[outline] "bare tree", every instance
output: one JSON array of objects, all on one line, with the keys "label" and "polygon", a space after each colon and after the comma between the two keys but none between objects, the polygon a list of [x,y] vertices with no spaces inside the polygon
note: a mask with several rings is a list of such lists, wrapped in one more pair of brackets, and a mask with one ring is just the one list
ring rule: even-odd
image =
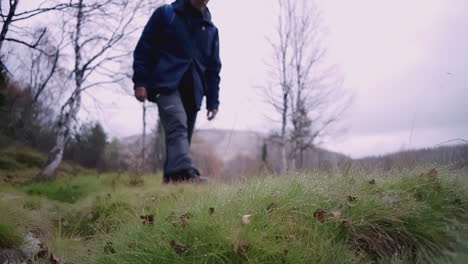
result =
[{"label": "bare tree", "polygon": [[292,11],[289,7],[290,1],[278,0],[279,8],[278,24],[276,28],[276,36],[274,39],[270,39],[270,43],[273,49],[272,77],[274,78],[274,85],[268,87],[265,91],[268,102],[281,117],[281,127],[279,137],[281,172],[285,172],[287,169],[287,153],[286,149],[287,145],[287,127],[289,108],[289,103],[292,85],[291,76],[291,71],[292,55],[290,39],[292,33],[291,28],[292,22],[294,18]]},{"label": "bare tree", "polygon": [[46,124],[53,120],[53,102],[58,99],[60,93],[55,89],[51,89],[56,81],[57,74],[60,70],[59,62],[60,52],[63,40],[58,40],[50,35],[48,31],[44,36],[40,28],[33,32],[31,38],[35,38],[34,34],[43,36],[37,47],[43,51],[19,45],[9,56],[15,56],[15,60],[11,60],[9,66],[17,66],[12,68],[11,74],[19,85],[18,91],[10,90],[8,97],[8,103],[4,108],[10,117],[2,121],[2,125],[0,131],[15,139],[28,143],[31,146],[36,147],[40,137],[45,132],[49,130]]},{"label": "bare tree", "polygon": [[[27,55],[24,62],[21,66],[21,69],[16,71],[15,77],[23,82],[23,93],[28,95],[29,100],[23,105],[19,116],[15,119],[17,131],[26,135],[37,135],[37,131],[38,127],[47,122],[53,120],[50,114],[52,104],[59,99],[60,92],[54,84],[61,75],[55,74],[61,70],[59,63],[60,53],[63,42],[63,38],[58,42],[46,34],[41,40],[38,47],[47,53],[41,52],[36,49],[27,49]],[[20,137],[26,140],[34,140],[34,138]],[[36,33],[42,34],[40,28]]]},{"label": "bare tree", "polygon": [[[21,68],[15,76],[26,88],[24,92],[31,96],[25,111],[35,108],[41,97],[45,92],[54,75],[58,69],[58,64],[60,53],[64,43],[64,35],[60,36],[61,40],[55,39],[51,31],[47,29],[52,25],[35,27],[32,31],[26,26],[20,23],[36,18],[40,15],[54,11],[58,11],[65,10],[73,6],[71,2],[58,3],[50,0],[45,0],[38,4],[36,8],[23,11],[19,11],[18,6],[21,0],[0,0],[0,17],[3,23],[0,34],[0,45],[1,59],[0,63],[5,64],[2,47],[5,42],[10,42],[16,46],[13,53],[19,57],[17,61],[21,61],[22,57],[26,60],[20,67]],[[24,65],[30,65],[28,70],[24,70]],[[20,49],[24,47],[27,49]]]},{"label": "bare tree", "polygon": [[[28,49],[24,59],[18,54],[18,58],[21,62],[16,77],[24,82],[25,89],[27,93],[31,94],[32,98],[30,104],[32,108],[41,101],[45,97],[47,97],[48,102],[57,101],[59,92],[47,88],[51,85],[57,86],[57,79],[63,80],[65,77],[63,73],[64,69],[60,67],[59,59],[63,58],[61,52],[64,48],[65,42],[63,31],[57,36],[53,36],[48,32],[44,34],[42,28],[38,28],[33,34],[32,38],[38,38],[39,34],[41,39],[37,47],[41,50],[33,49]],[[24,65],[29,65],[26,71]],[[54,75],[60,73],[56,76]]]},{"label": "bare tree", "polygon": [[[271,103],[281,114],[282,118],[281,135],[281,160],[284,168],[285,160],[289,160],[286,169],[294,169],[298,166],[302,167],[304,151],[315,146],[318,140],[326,134],[331,126],[338,121],[340,116],[349,104],[349,97],[341,88],[341,84],[335,67],[326,65],[325,56],[326,52],[323,46],[322,40],[324,36],[320,13],[312,1],[279,0],[279,16],[276,34],[277,38],[273,44],[276,74],[273,76],[278,79],[281,94],[274,91],[268,94]],[[289,156],[285,156],[286,142],[291,144]]]},{"label": "bare tree", "polygon": [[[30,48],[38,49],[38,44],[39,46],[41,40],[44,36],[47,30],[44,28],[37,38],[31,42],[23,39],[17,35],[12,37],[7,37],[10,27],[16,22],[28,19],[47,12],[54,11],[58,11],[67,9],[73,6],[72,1],[56,4],[52,3],[48,0],[44,1],[36,8],[18,13],[17,10],[20,0],[0,0],[0,17],[2,20],[3,24],[2,28],[0,32],[0,53],[2,50],[3,44],[5,41],[14,42],[19,44],[24,45]],[[5,2],[8,2],[8,8],[7,6]],[[45,7],[43,6],[48,5]]]},{"label": "bare tree", "polygon": [[304,153],[307,149],[314,148],[324,136],[330,133],[332,127],[339,121],[341,116],[350,104],[351,100],[350,94],[343,89],[339,74],[335,66],[328,66],[326,62],[326,50],[322,42],[324,35],[320,11],[313,1],[304,1],[298,1],[289,7],[295,15],[293,21],[291,43],[292,41],[294,84],[290,98],[292,131],[290,137],[292,145],[290,157],[292,167],[303,167]]},{"label": "bare tree", "polygon": [[55,145],[50,152],[47,162],[41,172],[37,175],[36,180],[49,180],[62,160],[65,145],[70,136],[74,124],[81,106],[82,93],[92,88],[116,83],[126,78],[124,73],[115,70],[122,61],[128,58],[132,51],[121,46],[138,28],[132,24],[141,5],[141,1],[121,0],[77,0],[72,3],[74,7],[72,14],[64,13],[64,19],[70,18],[68,32],[71,37],[71,49],[74,56],[69,76],[73,79],[73,91],[61,108],[56,125],[56,140]]}]

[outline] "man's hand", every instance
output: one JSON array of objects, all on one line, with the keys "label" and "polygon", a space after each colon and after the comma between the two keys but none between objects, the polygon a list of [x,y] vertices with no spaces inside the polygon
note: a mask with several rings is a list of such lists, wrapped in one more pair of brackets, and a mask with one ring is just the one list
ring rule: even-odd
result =
[{"label": "man's hand", "polygon": [[217,114],[218,110],[216,109],[211,109],[213,110],[208,110],[207,115],[207,119],[210,121],[214,119]]},{"label": "man's hand", "polygon": [[147,91],[145,87],[136,87],[134,90],[136,99],[141,102],[144,102],[146,100],[147,96]]}]

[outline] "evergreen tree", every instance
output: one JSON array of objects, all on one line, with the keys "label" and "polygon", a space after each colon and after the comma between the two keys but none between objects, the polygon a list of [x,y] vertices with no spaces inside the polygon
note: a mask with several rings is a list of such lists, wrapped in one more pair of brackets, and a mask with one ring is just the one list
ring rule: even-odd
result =
[{"label": "evergreen tree", "polygon": [[65,154],[65,158],[75,162],[89,168],[97,168],[102,165],[104,153],[106,147],[107,141],[107,136],[103,128],[99,123],[91,124],[88,123],[81,126],[78,132],[74,134],[67,146]]}]

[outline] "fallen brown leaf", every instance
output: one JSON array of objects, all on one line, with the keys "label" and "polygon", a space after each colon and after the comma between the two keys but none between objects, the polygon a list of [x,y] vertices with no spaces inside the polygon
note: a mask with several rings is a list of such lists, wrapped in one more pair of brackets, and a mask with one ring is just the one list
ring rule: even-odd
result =
[{"label": "fallen brown leaf", "polygon": [[253,215],[243,215],[242,218],[242,222],[245,224],[249,224],[250,222],[250,217]]},{"label": "fallen brown leaf", "polygon": [[50,263],[53,264],[57,264],[61,261],[60,260],[54,253],[51,253],[50,259]]},{"label": "fallen brown leaf", "polygon": [[347,197],[347,201],[349,202],[353,202],[357,200],[357,196],[348,195]]},{"label": "fallen brown leaf", "polygon": [[342,220],[341,215],[342,217],[342,212],[338,210],[334,210],[336,211],[331,211],[328,215],[332,214],[328,217],[323,221],[327,220],[337,222],[341,222]]},{"label": "fallen brown leaf", "polygon": [[313,215],[319,222],[324,223],[326,218],[326,216],[328,213],[328,212],[322,209],[317,209],[313,214]]},{"label": "fallen brown leaf", "polygon": [[236,243],[234,247],[234,251],[240,256],[246,258],[249,250],[249,242],[243,238]]},{"label": "fallen brown leaf", "polygon": [[426,173],[422,173],[421,176],[424,177],[431,179],[436,178],[438,176],[438,172],[437,169],[434,168],[432,169],[428,172]]},{"label": "fallen brown leaf", "polygon": [[186,213],[180,216],[181,221],[182,220],[186,220],[185,221],[190,219],[194,216],[189,212]]},{"label": "fallen brown leaf", "polygon": [[333,217],[337,218],[341,217],[342,214],[341,211],[335,210],[337,211],[331,211],[331,213],[333,216]]},{"label": "fallen brown leaf", "polygon": [[350,220],[346,219],[342,219],[341,222],[341,223],[344,227],[348,227],[351,226],[352,222]]},{"label": "fallen brown leaf", "polygon": [[187,249],[187,247],[183,244],[180,242],[176,240],[172,240],[170,243],[171,247],[174,249],[177,254],[181,254],[185,252]]},{"label": "fallen brown leaf", "polygon": [[190,219],[194,216],[189,212],[186,213],[180,216],[180,220],[179,223],[182,228],[184,228],[187,224],[189,219]]},{"label": "fallen brown leaf", "polygon": [[154,223],[154,215],[150,214],[151,215],[141,215],[140,217],[142,221],[143,225],[150,224],[148,225],[153,225]]}]

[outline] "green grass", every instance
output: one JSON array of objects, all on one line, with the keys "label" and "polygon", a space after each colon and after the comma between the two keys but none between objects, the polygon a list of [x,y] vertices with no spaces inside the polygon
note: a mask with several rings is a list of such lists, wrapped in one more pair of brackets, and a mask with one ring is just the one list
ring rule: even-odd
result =
[{"label": "green grass", "polygon": [[7,206],[0,202],[0,248],[12,248],[20,246],[22,244],[23,240],[22,232],[21,227],[19,227],[17,223],[20,219],[24,218],[24,214],[18,210],[14,209],[9,206]]},{"label": "green grass", "polygon": [[42,199],[38,197],[30,196],[31,197],[26,197],[23,201],[23,208],[29,210],[40,210],[42,207]]},{"label": "green grass", "polygon": [[27,167],[17,161],[13,158],[5,155],[0,155],[0,170],[10,171],[14,171],[26,168]]},{"label": "green grass", "polygon": [[[18,142],[11,142],[6,146],[0,149],[0,180],[5,179],[18,185],[21,185],[33,179],[40,171],[47,159],[47,155],[33,149],[29,148]],[[61,178],[69,176],[73,176],[89,174],[96,174],[94,170],[84,168],[70,162],[65,161],[60,164],[55,174],[57,178]]]},{"label": "green grass", "polygon": [[63,202],[72,203],[85,196],[90,191],[86,185],[72,182],[44,182],[42,183],[34,183],[23,187],[24,191],[31,195],[37,195],[44,196],[51,200],[59,201]]},{"label": "green grass", "polygon": [[[23,197],[18,202],[22,213],[40,211],[46,213],[42,217],[53,226],[53,236],[47,242],[49,249],[67,262],[76,263],[305,263],[464,263],[467,257],[468,235],[468,193],[464,184],[456,179],[468,176],[464,172],[441,169],[436,177],[419,176],[426,168],[413,171],[393,171],[384,175],[358,171],[353,171],[344,175],[337,171],[332,173],[318,171],[277,177],[261,177],[230,185],[218,183],[201,186],[186,185],[168,186],[160,184],[161,176],[145,175],[143,185],[133,186],[129,175],[114,174],[68,177],[55,181],[5,189]],[[141,216],[154,216],[154,224],[143,224]],[[45,197],[39,202],[35,202],[38,195]],[[242,220],[244,215],[251,215],[246,222]],[[11,211],[19,207],[9,203]]]},{"label": "green grass", "polygon": [[22,238],[21,236],[13,224],[8,224],[0,223],[0,248],[11,248],[15,247],[20,246],[22,242]]},{"label": "green grass", "polygon": [[26,147],[17,144],[13,144],[12,146],[5,148],[0,151],[0,170],[16,170],[24,168],[29,168],[40,167],[44,164],[46,160],[46,156],[42,153],[38,152]]},{"label": "green grass", "polygon": [[67,214],[64,217],[69,224],[63,228],[63,231],[66,236],[78,236],[86,238],[89,238],[97,234],[108,234],[114,232],[122,221],[129,213],[133,213],[133,208],[127,203],[118,199],[114,199],[110,194],[103,197],[99,196],[95,197],[91,205],[86,207],[78,207],[78,210],[69,210]]},{"label": "green grass", "polygon": [[[153,214],[156,222],[151,226],[144,226],[135,214],[133,221],[121,226],[118,232],[106,237],[101,247],[101,255],[96,263],[242,263],[247,261],[251,263],[356,263],[400,261],[404,263],[429,262],[436,257],[442,258],[460,245],[449,228],[449,221],[458,219],[460,225],[466,225],[466,195],[458,183],[444,180],[420,178],[418,173],[408,172],[395,179],[377,179],[377,184],[369,184],[369,180],[314,173],[278,178],[252,180],[240,185],[205,188],[201,191],[190,186],[174,187],[172,197],[160,196],[157,191],[148,193],[146,197],[156,197],[154,202],[140,206],[140,214]],[[319,209],[328,212],[329,219],[320,222],[313,214]],[[242,223],[242,215],[252,215],[248,224]],[[340,212],[340,217],[332,218],[332,211]],[[348,196],[357,197],[350,202]],[[210,207],[214,209],[214,214],[210,215]]]}]

